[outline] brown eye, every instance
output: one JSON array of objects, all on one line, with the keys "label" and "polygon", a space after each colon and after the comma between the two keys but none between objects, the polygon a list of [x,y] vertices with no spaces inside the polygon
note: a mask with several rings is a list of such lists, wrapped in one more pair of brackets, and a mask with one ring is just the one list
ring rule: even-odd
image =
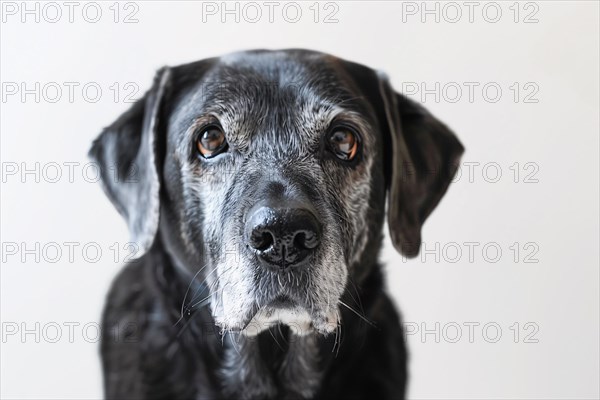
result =
[{"label": "brown eye", "polygon": [[223,132],[219,126],[209,126],[202,129],[198,135],[196,141],[197,150],[203,157],[208,158],[216,156],[227,148],[227,143]]},{"label": "brown eye", "polygon": [[343,160],[349,161],[353,159],[357,153],[358,147],[358,140],[354,133],[349,128],[338,128],[332,132],[329,138],[329,143],[332,150],[337,157]]}]

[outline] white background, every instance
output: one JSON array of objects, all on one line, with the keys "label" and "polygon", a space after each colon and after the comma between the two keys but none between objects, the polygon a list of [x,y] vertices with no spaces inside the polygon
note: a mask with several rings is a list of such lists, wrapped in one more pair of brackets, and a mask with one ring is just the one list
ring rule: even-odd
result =
[{"label": "white background", "polygon": [[[429,254],[406,262],[387,241],[381,258],[385,261],[389,288],[410,329],[420,329],[410,336],[410,398],[599,398],[599,390],[599,5],[594,1],[520,3],[517,23],[513,2],[496,2],[503,15],[494,24],[496,6],[478,2],[470,23],[468,6],[458,1],[462,17],[455,23],[456,7],[428,2],[428,9],[439,9],[439,23],[428,13],[421,22],[423,4],[392,2],[339,2],[327,8],[321,3],[318,23],[310,3],[301,3],[302,17],[295,24],[293,8],[284,16],[282,2],[269,22],[268,8],[261,2],[263,18],[254,24],[255,10],[240,6],[240,21],[236,24],[234,15],[203,15],[202,2],[136,2],[138,23],[124,24],[121,19],[136,8],[119,5],[119,22],[114,22],[113,2],[99,3],[103,14],[97,24],[84,20],[80,2],[70,23],[67,6],[59,2],[63,17],[52,24],[56,11],[38,3],[40,22],[31,15],[12,14],[4,2],[1,35],[1,78],[3,85],[1,109],[2,221],[1,313],[2,317],[1,390],[2,398],[98,398],[103,395],[95,329],[110,281],[118,271],[127,252],[122,247],[128,240],[127,228],[96,183],[86,182],[86,152],[95,136],[129,106],[110,89],[116,81],[122,96],[129,93],[127,82],[138,84],[141,95],[149,86],[156,69],[242,49],[302,47],[324,51],[386,71],[399,91],[410,82],[448,89],[437,102],[432,93],[424,98],[425,106],[454,129],[467,149],[463,161],[476,163],[471,177],[464,163],[462,173],[425,226],[423,236]],[[82,249],[86,243],[98,243],[103,252],[99,262],[86,262]],[[95,103],[82,95],[82,86],[91,82],[102,87],[102,97]],[[9,88],[33,88],[40,82],[39,103],[33,95],[9,95]],[[62,98],[52,104],[57,92],[42,87],[53,81],[63,88]],[[482,87],[489,82],[503,91],[496,103],[493,87],[484,98]],[[56,172],[51,163],[61,164],[62,179],[50,184]],[[463,89],[462,96],[454,103],[453,81]],[[465,81],[478,83],[471,102]],[[72,103],[65,82],[77,82]],[[20,175],[23,168],[33,169],[39,163],[39,174]],[[75,161],[73,183],[64,163]],[[337,23],[323,23],[324,17],[334,10]],[[116,241],[121,247],[116,264],[111,246]],[[72,261],[65,242],[77,242]],[[58,243],[63,255],[53,263],[56,248],[48,243]],[[471,261],[466,242],[477,242]],[[471,343],[466,323],[476,323]],[[28,255],[24,249],[34,249],[38,242],[41,250]],[[15,175],[6,175],[15,164],[20,171]],[[75,323],[71,342],[67,324]],[[87,19],[94,18],[94,9],[87,8]],[[517,81],[519,96],[510,87]],[[421,92],[410,95],[421,102]],[[503,175],[494,184],[497,170]],[[493,344],[498,328],[502,334]],[[463,336],[456,338],[458,325]]]}]

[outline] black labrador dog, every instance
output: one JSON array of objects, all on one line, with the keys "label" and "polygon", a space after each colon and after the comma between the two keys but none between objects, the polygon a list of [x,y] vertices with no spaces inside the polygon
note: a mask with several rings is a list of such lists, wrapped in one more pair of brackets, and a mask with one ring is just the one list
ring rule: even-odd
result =
[{"label": "black labrador dog", "polygon": [[216,399],[321,398],[325,399],[404,398],[407,379],[407,357],[400,318],[385,290],[381,267],[378,261],[387,198],[387,219],[393,245],[408,258],[419,253],[421,227],[447,190],[464,149],[453,133],[425,109],[394,91],[385,76],[369,68],[322,53],[307,50],[257,51],[236,53],[159,71],[151,90],[97,138],[89,154],[101,166],[103,189],[126,221],[134,241],[139,245],[141,257],[124,268],[111,287],[103,317],[102,361],[107,398],[166,399]]}]

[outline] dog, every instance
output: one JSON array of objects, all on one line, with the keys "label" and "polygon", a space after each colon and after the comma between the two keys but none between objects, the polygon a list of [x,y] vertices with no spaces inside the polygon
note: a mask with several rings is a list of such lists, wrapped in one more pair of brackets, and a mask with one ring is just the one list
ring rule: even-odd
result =
[{"label": "dog", "polygon": [[101,352],[106,398],[150,399],[242,399],[307,398],[323,399],[404,398],[407,381],[407,354],[400,317],[385,290],[382,269],[378,261],[386,213],[392,244],[403,256],[414,257],[419,253],[422,225],[444,195],[456,171],[463,147],[453,132],[420,105],[395,92],[385,74],[362,65],[312,50],[246,51],[159,70],[150,90],[94,140],[89,157],[100,166],[103,189],[125,220],[141,257],[127,264],[112,284],[103,314]]}]

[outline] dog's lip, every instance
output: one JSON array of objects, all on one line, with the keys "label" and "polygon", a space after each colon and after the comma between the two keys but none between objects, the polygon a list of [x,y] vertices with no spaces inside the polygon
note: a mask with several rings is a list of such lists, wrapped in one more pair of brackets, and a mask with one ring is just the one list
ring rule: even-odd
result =
[{"label": "dog's lip", "polygon": [[267,304],[267,307],[283,309],[289,309],[297,307],[299,305],[293,300],[287,296],[277,296],[276,298],[271,301]]},{"label": "dog's lip", "polygon": [[263,331],[264,329],[279,323],[287,324],[298,335],[305,335],[312,332],[315,332],[326,336],[335,332],[340,323],[339,314],[336,307],[328,310],[310,313],[308,309],[288,298],[283,297],[274,299],[270,302],[261,307],[255,306],[252,311],[245,314],[244,318],[233,324],[226,324],[220,321],[215,321],[217,325],[221,327],[223,332],[241,333],[247,336],[254,336]]},{"label": "dog's lip", "polygon": [[299,304],[289,297],[284,295],[278,295],[264,305],[260,307],[256,304],[252,312],[248,314],[241,330],[245,330],[248,326],[259,313],[265,313],[269,316],[274,312],[284,310],[291,310],[300,309],[301,307]]},{"label": "dog's lip", "polygon": [[252,318],[240,332],[247,336],[255,336],[265,330],[269,329],[275,325],[282,324],[289,326],[292,331],[297,335],[302,336],[308,334],[313,331],[312,323],[312,319],[308,312],[304,307],[296,306],[287,306],[284,308],[277,306],[282,302],[271,303],[262,307],[254,314]]}]

